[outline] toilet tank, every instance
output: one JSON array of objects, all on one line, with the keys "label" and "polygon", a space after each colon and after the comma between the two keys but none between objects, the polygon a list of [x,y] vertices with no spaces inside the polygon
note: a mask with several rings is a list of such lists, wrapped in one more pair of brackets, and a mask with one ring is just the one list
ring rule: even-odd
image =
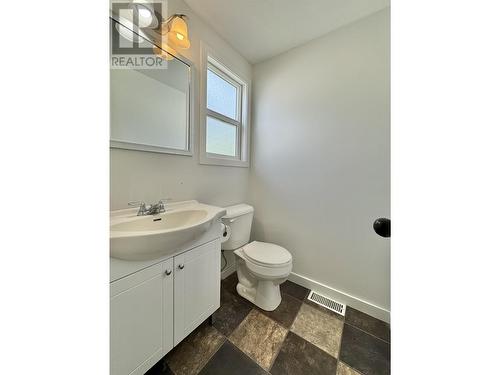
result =
[{"label": "toilet tank", "polygon": [[222,250],[236,250],[249,242],[254,210],[252,206],[245,204],[239,204],[232,206],[226,207],[226,215],[222,219],[223,223],[230,227],[230,236],[228,240],[222,244]]}]

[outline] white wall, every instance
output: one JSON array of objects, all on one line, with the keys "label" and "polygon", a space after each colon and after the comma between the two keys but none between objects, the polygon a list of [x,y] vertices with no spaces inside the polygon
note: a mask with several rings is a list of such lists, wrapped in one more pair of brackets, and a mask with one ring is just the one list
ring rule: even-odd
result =
[{"label": "white wall", "polygon": [[321,288],[333,297],[387,320],[390,307],[390,255],[389,240],[377,236],[372,229],[373,221],[379,217],[390,217],[390,63],[389,8],[381,11],[265,62],[255,65],[253,72],[253,116],[252,159],[250,201],[256,208],[252,236],[258,240],[273,242],[284,246],[292,252],[294,259],[294,273],[325,285]]},{"label": "white wall", "polygon": [[162,198],[170,197],[176,200],[197,199],[205,203],[223,206],[242,202],[246,200],[249,175],[248,168],[225,167],[201,165],[198,163],[199,127],[199,100],[200,41],[206,42],[233,69],[245,78],[251,78],[251,65],[243,58],[197,16],[191,10],[182,0],[168,0],[168,14],[179,13],[187,14],[191,43],[191,49],[181,52],[184,56],[194,63],[195,73],[194,88],[195,92],[194,113],[194,147],[195,155],[191,157],[115,149],[110,150],[111,173],[110,180],[110,209],[117,209],[126,207],[128,201],[143,200],[150,203]]}]

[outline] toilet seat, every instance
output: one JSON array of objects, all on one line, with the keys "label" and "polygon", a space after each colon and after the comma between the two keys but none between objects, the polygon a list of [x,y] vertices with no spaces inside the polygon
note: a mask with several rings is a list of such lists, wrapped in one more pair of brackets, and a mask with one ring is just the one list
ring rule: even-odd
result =
[{"label": "toilet seat", "polygon": [[270,243],[254,241],[242,247],[243,253],[247,261],[259,266],[272,268],[285,267],[292,261],[292,256],[284,247]]}]

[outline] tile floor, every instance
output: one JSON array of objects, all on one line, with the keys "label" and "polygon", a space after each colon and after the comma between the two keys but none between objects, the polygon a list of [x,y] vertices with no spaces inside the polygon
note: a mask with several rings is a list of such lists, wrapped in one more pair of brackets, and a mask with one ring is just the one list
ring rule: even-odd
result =
[{"label": "tile floor", "polygon": [[308,289],[288,281],[281,285],[282,302],[278,308],[272,312],[263,311],[239,296],[236,291],[237,277],[235,272],[222,282],[221,307],[213,314],[213,326],[205,322],[193,332],[153,367],[146,375],[172,374],[177,375],[224,375],[228,374],[249,375],[255,374],[290,375],[382,375],[390,373],[390,328],[388,324],[352,308],[348,307],[345,318],[307,300]]}]

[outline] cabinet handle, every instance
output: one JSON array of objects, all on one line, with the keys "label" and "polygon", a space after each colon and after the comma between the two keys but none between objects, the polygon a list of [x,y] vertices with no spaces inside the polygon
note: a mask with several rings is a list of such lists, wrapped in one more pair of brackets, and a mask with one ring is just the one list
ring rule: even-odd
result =
[{"label": "cabinet handle", "polygon": [[170,270],[166,270],[165,274],[168,276],[173,272]]},{"label": "cabinet handle", "polygon": [[179,264],[178,268],[182,270],[182,268],[183,270],[185,266],[183,265],[185,264]]}]

